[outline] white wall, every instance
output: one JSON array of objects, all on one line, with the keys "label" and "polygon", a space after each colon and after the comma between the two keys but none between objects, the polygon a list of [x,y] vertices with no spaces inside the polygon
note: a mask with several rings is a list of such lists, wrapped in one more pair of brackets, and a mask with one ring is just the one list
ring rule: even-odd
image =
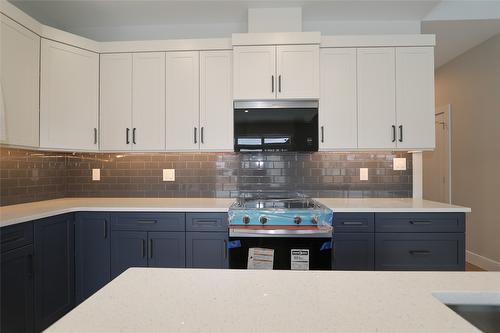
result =
[{"label": "white wall", "polygon": [[473,212],[468,216],[467,231],[467,248],[473,255],[468,259],[487,268],[500,270],[500,174],[499,170],[500,164],[500,33],[470,50],[440,68],[436,73],[436,105],[451,104],[452,110],[452,196],[453,204],[471,207]]}]

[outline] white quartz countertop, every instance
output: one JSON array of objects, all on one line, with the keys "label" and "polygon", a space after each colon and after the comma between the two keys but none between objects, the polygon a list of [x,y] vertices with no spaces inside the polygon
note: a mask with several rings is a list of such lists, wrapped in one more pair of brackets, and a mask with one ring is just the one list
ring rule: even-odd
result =
[{"label": "white quartz countertop", "polygon": [[[235,200],[230,198],[64,198],[6,206],[0,207],[0,227],[65,213],[80,211],[124,211],[177,212],[227,212],[230,206]],[[417,199],[407,198],[317,198],[317,200],[336,212],[470,212],[470,208]]]},{"label": "white quartz countertop", "polygon": [[490,301],[500,302],[500,272],[358,272],[336,271],[265,271],[151,268],[132,268],[125,272],[50,327],[47,332],[267,332],[437,332],[481,332],[433,297],[433,293],[464,293],[475,292],[488,293]]}]

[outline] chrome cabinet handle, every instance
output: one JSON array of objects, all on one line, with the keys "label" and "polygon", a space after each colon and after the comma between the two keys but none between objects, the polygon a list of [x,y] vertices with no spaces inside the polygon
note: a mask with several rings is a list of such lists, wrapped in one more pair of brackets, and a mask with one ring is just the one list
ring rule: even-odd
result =
[{"label": "chrome cabinet handle", "polygon": [[395,142],[396,140],[396,126],[394,125],[392,125],[392,142]]},{"label": "chrome cabinet handle", "polygon": [[133,128],[132,136],[132,140],[133,144],[136,144],[136,128]]},{"label": "chrome cabinet handle", "polygon": [[94,128],[94,144],[97,144],[98,140],[97,136],[98,132],[97,134],[97,128]]},{"label": "chrome cabinet handle", "polygon": [[399,128],[399,142],[403,142],[403,125],[400,125]]},{"label": "chrome cabinet handle", "polygon": [[129,136],[130,132],[130,128],[126,128],[126,144],[130,144]]},{"label": "chrome cabinet handle", "polygon": [[278,92],[281,93],[281,75],[279,75],[278,78]]},{"label": "chrome cabinet handle", "polygon": [[204,127],[201,127],[200,132],[201,139],[201,143],[204,144]]},{"label": "chrome cabinet handle", "polygon": [[194,127],[194,143],[197,144],[197,127]]},{"label": "chrome cabinet handle", "polygon": [[324,143],[324,126],[321,126],[321,142]]},{"label": "chrome cabinet handle", "polygon": [[363,222],[353,221],[345,221],[341,223],[344,225],[363,225]]},{"label": "chrome cabinet handle", "polygon": [[271,85],[272,91],[274,94],[274,75],[272,75],[271,78]]}]

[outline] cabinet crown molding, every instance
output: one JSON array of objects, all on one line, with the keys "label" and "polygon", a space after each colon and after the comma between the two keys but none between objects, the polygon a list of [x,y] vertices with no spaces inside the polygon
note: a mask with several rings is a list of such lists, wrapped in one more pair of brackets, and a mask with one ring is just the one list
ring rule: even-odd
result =
[{"label": "cabinet crown molding", "polygon": [[303,44],[320,44],[321,40],[321,32],[282,32],[278,33],[232,33],[232,46],[258,45],[280,45]]}]

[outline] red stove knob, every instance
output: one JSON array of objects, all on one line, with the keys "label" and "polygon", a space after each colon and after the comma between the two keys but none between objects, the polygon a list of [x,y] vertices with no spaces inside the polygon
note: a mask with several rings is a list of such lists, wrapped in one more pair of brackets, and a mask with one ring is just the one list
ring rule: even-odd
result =
[{"label": "red stove knob", "polygon": [[294,222],[295,224],[299,224],[303,221],[302,220],[300,216],[295,216],[294,218]]},{"label": "red stove knob", "polygon": [[244,225],[245,224],[249,224],[250,222],[250,217],[247,215],[245,215],[242,220],[243,220]]},{"label": "red stove knob", "polygon": [[268,222],[268,218],[265,216],[260,216],[259,220],[261,224],[266,224]]},{"label": "red stove knob", "polygon": [[318,222],[318,218],[317,216],[313,216],[311,219],[311,223],[316,225]]}]

